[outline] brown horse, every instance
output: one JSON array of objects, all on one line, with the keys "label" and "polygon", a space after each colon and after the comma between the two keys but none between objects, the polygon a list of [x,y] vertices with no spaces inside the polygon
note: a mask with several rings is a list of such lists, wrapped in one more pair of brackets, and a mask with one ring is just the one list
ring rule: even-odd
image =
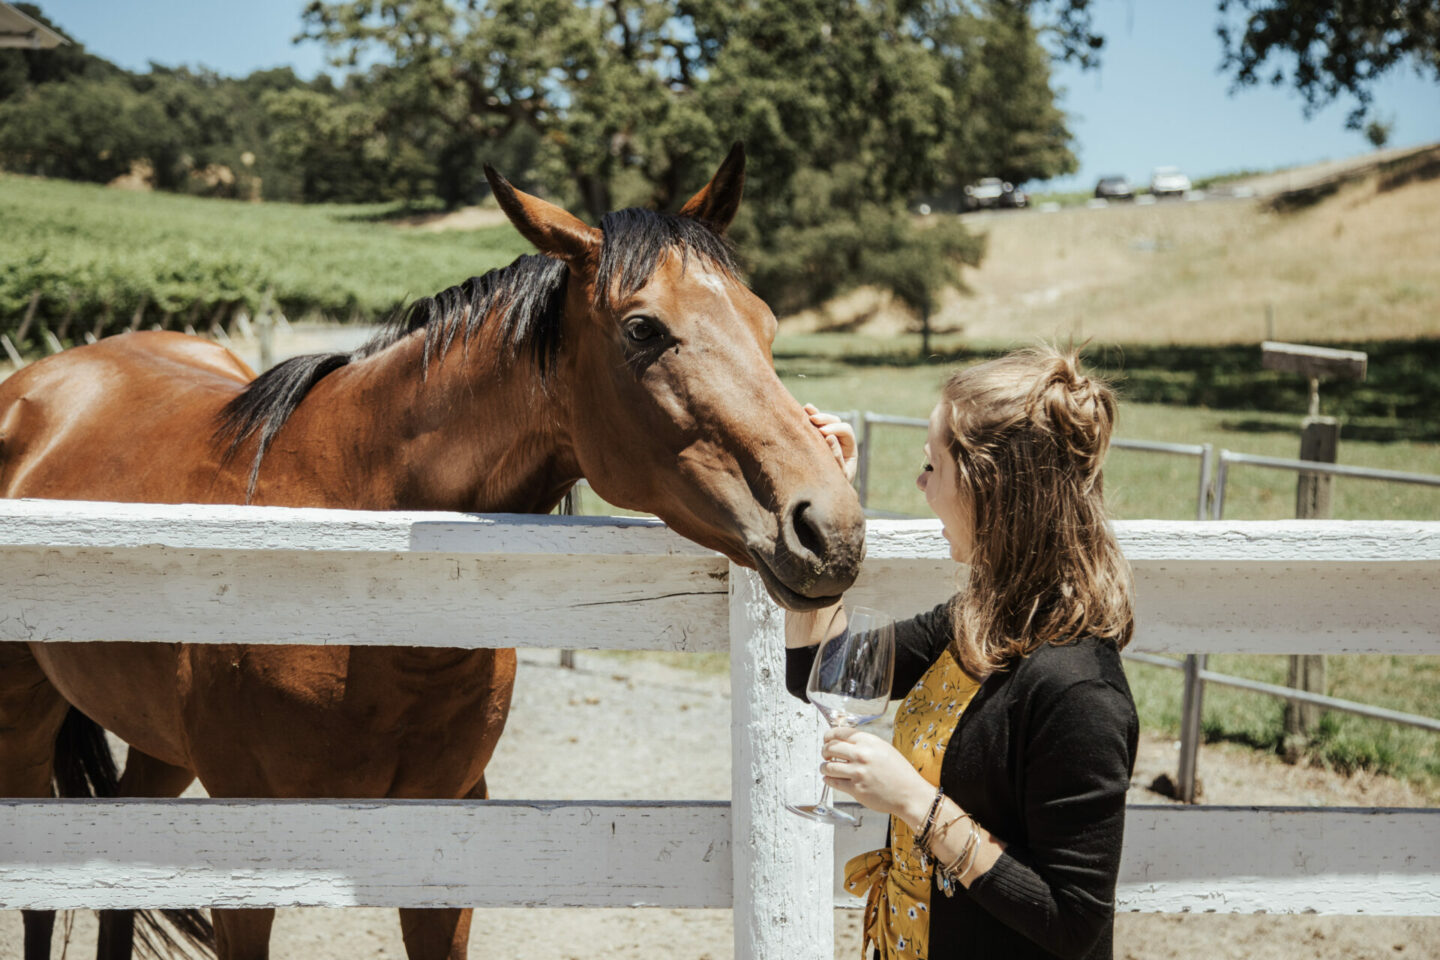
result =
[{"label": "brown horse", "polygon": [[[214,343],[171,333],[134,333],[73,349],[28,367],[0,384],[0,495],[10,497],[547,513],[581,476],[608,502],[657,514],[683,535],[757,570],[777,602],[796,609],[824,605],[852,584],[863,552],[863,513],[825,443],[773,372],[774,316],[742,283],[723,235],[740,202],[745,158],[738,144],[709,183],[674,216],[636,209],[608,214],[598,230],[486,171],[504,213],[540,253],[417,302],[386,332],[351,355],[297,357],[259,376]],[[175,797],[196,777],[215,797],[484,798],[486,767],[505,722],[515,673],[515,651],[376,647],[0,643],[0,796],[50,797],[58,733],[81,712],[130,744],[120,795]],[[464,957],[471,911],[401,909],[402,932],[411,960]],[[274,910],[213,910],[216,947],[223,960],[266,957]],[[130,953],[129,914],[102,916],[102,950]],[[49,956],[47,915],[28,915],[26,956]]]}]

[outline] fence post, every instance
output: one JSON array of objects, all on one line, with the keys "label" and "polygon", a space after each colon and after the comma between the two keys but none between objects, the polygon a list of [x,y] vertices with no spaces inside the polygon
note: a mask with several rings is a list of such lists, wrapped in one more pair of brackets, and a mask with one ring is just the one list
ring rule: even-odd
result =
[{"label": "fence post", "polygon": [[785,687],[785,658],[782,611],[770,600],[756,572],[729,565],[729,616],[732,704],[732,815],[734,960],[832,960],[834,953],[833,900],[833,828],[807,821],[785,809],[785,802],[817,797],[821,786],[818,770],[820,741],[818,716],[813,707],[790,696]]},{"label": "fence post", "polygon": [[1184,666],[1184,681],[1181,712],[1181,730],[1180,753],[1176,799],[1186,803],[1195,803],[1197,795],[1197,771],[1198,749],[1202,733],[1203,699],[1204,687],[1200,674],[1206,667],[1208,655],[1186,655]]},{"label": "fence post", "polygon": [[1214,449],[1212,444],[1206,442],[1202,447],[1199,472],[1199,489],[1197,497],[1197,519],[1202,521],[1210,518],[1213,496],[1211,488],[1213,472],[1213,465]]},{"label": "fence post", "polygon": [[[557,509],[558,514],[564,516],[574,516],[580,513],[578,486],[573,486],[567,491]],[[559,652],[559,667],[567,669],[575,669],[575,650],[571,648],[565,648]]]},{"label": "fence post", "polygon": [[869,410],[861,413],[861,434],[858,455],[859,459],[855,484],[859,501],[863,509],[868,506],[868,484],[870,469],[872,430],[872,422]]}]

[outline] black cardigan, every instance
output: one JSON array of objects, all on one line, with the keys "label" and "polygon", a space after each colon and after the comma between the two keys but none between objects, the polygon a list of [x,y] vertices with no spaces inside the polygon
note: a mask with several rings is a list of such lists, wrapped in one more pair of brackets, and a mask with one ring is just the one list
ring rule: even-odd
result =
[{"label": "black cardigan", "polygon": [[[941,783],[947,795],[1008,847],[991,869],[949,899],[931,885],[931,960],[954,958],[1111,958],[1113,954],[1113,901],[1122,843],[1126,793],[1136,754],[1138,719],[1117,648],[1111,642],[1083,639],[1067,645],[1047,645],[984,682],[961,717],[942,762]],[[952,635],[950,604],[896,625],[897,654],[892,699],[903,697],[944,650]],[[787,687],[803,699],[815,646],[787,651]]]}]

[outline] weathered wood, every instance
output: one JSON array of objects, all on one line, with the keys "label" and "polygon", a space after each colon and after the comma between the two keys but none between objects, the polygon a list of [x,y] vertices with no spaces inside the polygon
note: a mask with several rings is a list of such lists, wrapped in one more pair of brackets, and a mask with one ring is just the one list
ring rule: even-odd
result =
[{"label": "weathered wood", "polygon": [[555,803],[436,801],[111,801],[0,801],[0,909],[144,908],[166,904],[194,906],[469,906],[704,907],[728,905],[731,883],[728,803]]},{"label": "weathered wood", "polygon": [[833,868],[831,830],[787,811],[785,803],[811,799],[819,794],[820,721],[814,707],[790,696],[785,687],[783,612],[769,599],[757,574],[731,567],[729,604],[732,702],[731,742],[734,809],[732,829],[735,960],[831,960],[834,954],[830,884]]},{"label": "weathered wood", "polygon": [[1336,380],[1365,380],[1368,354],[1362,352],[1270,341],[1261,343],[1263,369],[1294,373],[1310,378],[1322,378]]},{"label": "weathered wood", "polygon": [[[1310,416],[1302,422],[1300,451],[1298,459],[1332,464],[1337,462],[1339,431],[1339,421],[1332,417]],[[1330,475],[1301,472],[1297,473],[1296,519],[1329,519],[1332,514],[1331,496],[1333,479]]]},{"label": "weathered wood", "polygon": [[[11,801],[0,801],[0,909],[147,908],[191,906],[497,906],[501,905],[727,907],[755,890],[735,885],[730,856],[731,810],[726,803],[425,801]],[[1117,899],[1121,911],[1440,916],[1440,809],[1181,807],[1138,805],[1129,808]],[[841,890],[841,872],[848,858],[883,844],[886,818],[849,805],[864,816],[860,827],[834,831],[834,864],[825,906],[859,907],[864,902]],[[809,826],[827,844],[831,828]]]},{"label": "weathered wood", "polygon": [[[1284,706],[1284,739],[1282,752],[1287,762],[1297,762],[1320,723],[1321,711],[1316,705],[1287,701]],[[1311,415],[1302,422],[1299,459],[1334,464],[1338,456],[1339,421],[1334,418]],[[1299,472],[1296,481],[1296,519],[1329,519],[1332,512],[1333,476]],[[1291,655],[1288,667],[1288,686],[1321,695],[1327,691],[1324,655]]]},{"label": "weathered wood", "polygon": [[0,578],[7,586],[0,604],[0,639],[40,641],[139,640],[173,642],[367,644],[443,647],[524,647],[687,650],[723,648],[726,635],[726,578],[723,557],[664,559],[656,557],[532,555],[256,553],[148,548],[126,550],[15,548],[0,556]]},{"label": "weathered wood", "polygon": [[[1341,915],[1440,916],[1440,809],[1391,809],[1132,805],[1127,810],[1124,847],[1118,881],[1117,910],[1136,912],[1311,913]],[[886,818],[867,812],[860,828],[837,832],[835,903],[842,907],[860,907],[864,902],[844,892],[840,873],[847,858],[883,844]]]},{"label": "weathered wood", "polygon": [[[13,588],[0,597],[0,639],[106,639],[116,621],[128,624],[125,638],[179,641],[395,643],[398,628],[409,642],[464,646],[479,644],[725,650],[725,559],[673,534],[654,520],[305,510],[225,506],[169,506],[48,501],[0,501],[0,577]],[[1312,521],[1194,523],[1149,521],[1116,525],[1122,546],[1134,565],[1139,602],[1136,648],[1176,653],[1440,653],[1440,523]],[[934,606],[956,589],[956,572],[935,521],[875,521],[870,524],[867,562],[850,597],[902,616]],[[595,635],[581,620],[610,623],[615,635]],[[541,581],[548,585],[538,604],[520,598]],[[257,623],[254,610],[274,611]]]}]

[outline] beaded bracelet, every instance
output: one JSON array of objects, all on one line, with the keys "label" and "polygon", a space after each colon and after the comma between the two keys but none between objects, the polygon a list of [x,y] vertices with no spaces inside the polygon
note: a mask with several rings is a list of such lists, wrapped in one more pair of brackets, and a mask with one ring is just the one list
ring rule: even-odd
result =
[{"label": "beaded bracelet", "polygon": [[928,812],[921,829],[916,837],[915,842],[916,847],[922,852],[922,857],[928,850],[928,843],[931,831],[944,798],[943,788],[937,790],[935,796],[930,805]]}]

